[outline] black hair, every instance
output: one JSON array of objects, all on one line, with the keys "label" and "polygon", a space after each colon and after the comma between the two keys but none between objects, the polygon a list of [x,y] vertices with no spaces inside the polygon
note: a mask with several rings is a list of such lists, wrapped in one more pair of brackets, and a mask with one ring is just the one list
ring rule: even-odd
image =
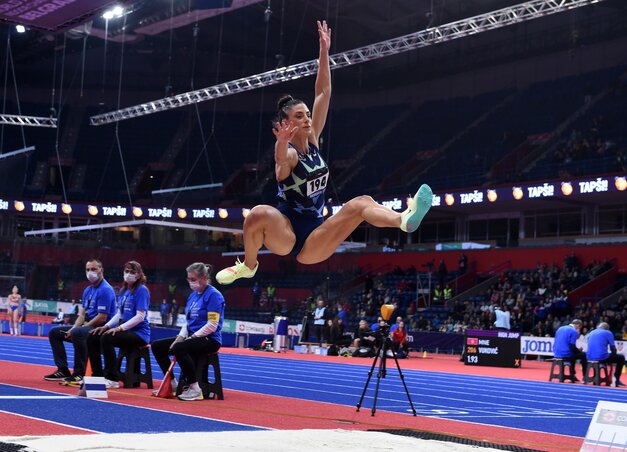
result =
[{"label": "black hair", "polygon": [[302,100],[293,98],[290,94],[286,94],[279,99],[277,103],[277,116],[272,120],[272,124],[274,128],[278,127],[282,120],[287,119],[289,110],[296,105],[304,103]]}]

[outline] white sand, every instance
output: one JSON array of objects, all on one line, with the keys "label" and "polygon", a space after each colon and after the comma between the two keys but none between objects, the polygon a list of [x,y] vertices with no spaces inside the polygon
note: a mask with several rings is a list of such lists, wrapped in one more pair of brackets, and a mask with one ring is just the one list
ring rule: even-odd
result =
[{"label": "white sand", "polygon": [[37,452],[64,452],[87,451],[102,452],[125,451],[149,451],[153,452],[170,451],[190,452],[205,451],[219,452],[224,451],[248,451],[269,452],[286,451],[339,452],[396,451],[417,451],[444,452],[477,450],[486,451],[496,451],[496,449],[480,448],[448,442],[432,441],[376,432],[337,430],[304,430],[284,431],[265,431],[198,433],[123,434],[100,434],[49,436],[0,437],[0,441],[20,444],[28,447]]}]

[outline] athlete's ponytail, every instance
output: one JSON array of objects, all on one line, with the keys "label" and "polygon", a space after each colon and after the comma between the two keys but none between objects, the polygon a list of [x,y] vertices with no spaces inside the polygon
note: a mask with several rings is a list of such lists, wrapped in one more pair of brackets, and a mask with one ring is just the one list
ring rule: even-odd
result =
[{"label": "athlete's ponytail", "polygon": [[273,128],[277,129],[282,120],[287,119],[289,110],[296,105],[304,103],[302,100],[296,99],[290,95],[286,94],[279,99],[277,103],[277,115],[272,122]]}]

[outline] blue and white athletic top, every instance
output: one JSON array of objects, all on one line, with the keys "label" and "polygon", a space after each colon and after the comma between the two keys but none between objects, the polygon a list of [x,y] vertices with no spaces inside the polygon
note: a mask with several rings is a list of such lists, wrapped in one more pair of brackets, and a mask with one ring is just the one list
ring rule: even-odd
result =
[{"label": "blue and white athletic top", "polygon": [[323,218],[323,210],[325,203],[325,191],[329,176],[329,170],[318,149],[313,144],[309,143],[308,153],[304,154],[297,151],[298,157],[298,162],[288,177],[278,183],[279,210],[286,207],[300,214],[314,218]]}]

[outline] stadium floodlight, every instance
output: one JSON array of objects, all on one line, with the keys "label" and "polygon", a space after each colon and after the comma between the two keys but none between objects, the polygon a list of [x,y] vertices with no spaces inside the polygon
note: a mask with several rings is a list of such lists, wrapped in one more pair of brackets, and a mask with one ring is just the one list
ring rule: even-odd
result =
[{"label": "stadium floodlight", "polygon": [[21,34],[26,32],[26,27],[24,25],[18,24],[15,28],[17,32]]},{"label": "stadium floodlight", "polygon": [[[330,66],[332,70],[382,58],[499,28],[600,2],[605,0],[535,0],[442,25],[330,56]],[[200,89],[93,116],[90,119],[90,124],[97,126],[173,109],[238,93],[252,90],[312,75],[317,72],[318,64],[317,60],[312,60]]]},{"label": "stadium floodlight", "polygon": [[125,11],[123,7],[119,6],[116,6],[111,9],[107,10],[102,14],[102,18],[106,20],[110,20],[114,18],[118,18],[123,16]]},{"label": "stadium floodlight", "polygon": [[57,128],[57,118],[47,117],[40,117],[17,115],[0,114],[0,125],[15,125],[19,126],[42,127],[46,127]]}]

